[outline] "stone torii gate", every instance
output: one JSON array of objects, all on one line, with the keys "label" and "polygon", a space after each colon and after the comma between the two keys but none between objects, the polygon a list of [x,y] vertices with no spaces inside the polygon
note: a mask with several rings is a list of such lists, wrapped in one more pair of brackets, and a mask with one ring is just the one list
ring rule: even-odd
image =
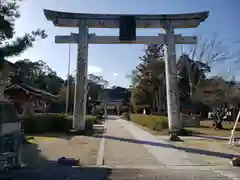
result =
[{"label": "stone torii gate", "polygon": [[[78,28],[78,34],[72,33],[66,36],[55,36],[55,43],[74,43],[78,44],[77,66],[75,92],[73,119],[73,128],[77,130],[83,130],[85,126],[86,97],[87,91],[88,44],[165,44],[166,90],[167,88],[167,101],[169,128],[171,133],[178,131],[181,126],[179,104],[179,94],[177,84],[176,53],[175,44],[197,44],[197,37],[176,35],[174,33],[174,28],[197,28],[208,16],[208,12],[204,12],[187,14],[152,15],[103,14],[91,14],[75,13],[61,12],[49,10],[44,10],[45,17],[57,27],[67,27]],[[89,34],[88,29],[90,28],[119,28],[120,30],[119,36],[98,36],[94,34]],[[155,36],[136,36],[136,28],[163,28],[166,33]]]}]

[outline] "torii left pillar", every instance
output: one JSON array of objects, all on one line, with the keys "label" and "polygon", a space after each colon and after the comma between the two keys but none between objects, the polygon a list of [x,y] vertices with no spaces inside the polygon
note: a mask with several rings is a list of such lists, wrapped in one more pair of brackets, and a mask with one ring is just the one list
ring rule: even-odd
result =
[{"label": "torii left pillar", "polygon": [[78,41],[78,45],[77,52],[78,50],[76,69],[75,89],[74,100],[73,121],[73,129],[78,130],[84,130],[85,128],[85,119],[86,109],[87,89],[87,84],[88,64],[88,27],[86,23],[86,20],[79,20],[79,28],[78,26],[79,32]]}]

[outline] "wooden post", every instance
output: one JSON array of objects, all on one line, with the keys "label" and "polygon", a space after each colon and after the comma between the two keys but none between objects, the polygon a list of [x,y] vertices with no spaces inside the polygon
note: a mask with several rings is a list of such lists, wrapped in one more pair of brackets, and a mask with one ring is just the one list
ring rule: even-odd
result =
[{"label": "wooden post", "polygon": [[232,130],[231,133],[230,139],[229,140],[228,145],[234,145],[234,136],[237,125],[240,117],[240,109],[239,111],[237,117]]}]

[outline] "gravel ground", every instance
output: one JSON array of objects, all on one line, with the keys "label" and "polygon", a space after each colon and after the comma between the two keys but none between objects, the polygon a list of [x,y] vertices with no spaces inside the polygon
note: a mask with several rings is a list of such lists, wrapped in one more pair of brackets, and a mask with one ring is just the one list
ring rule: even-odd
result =
[{"label": "gravel ground", "polygon": [[[179,147],[183,147],[197,149],[206,151],[206,154],[207,154],[207,151],[212,152],[221,153],[225,153],[238,155],[240,154],[240,150],[238,148],[230,147],[227,145],[227,141],[221,141],[211,140],[185,139],[184,142],[167,142]],[[214,165],[212,166],[228,165],[229,163],[229,159],[227,158],[223,158],[215,156],[201,154],[193,153],[189,153],[190,159],[190,161],[194,164],[199,163],[197,164],[206,165]]]},{"label": "gravel ground", "polygon": [[37,139],[33,144],[29,144],[25,145],[24,149],[23,162],[28,166],[35,167],[44,166],[47,164],[56,164],[56,160],[61,157],[66,156],[64,157],[79,158],[80,160],[80,165],[95,165],[96,163],[97,155],[99,148],[101,139],[97,138],[90,137],[84,136],[75,136],[74,138],[68,139],[61,138],[54,140],[50,141],[40,140]]},{"label": "gravel ground", "polygon": [[[105,165],[108,165],[112,167],[116,165],[160,165],[148,151],[140,144],[133,143],[129,142],[125,142],[120,139],[121,140],[112,140],[106,137],[105,142],[105,150],[104,159]],[[126,138],[133,139],[129,132],[120,125],[114,120],[109,120],[106,125],[107,129],[106,136],[120,138]]]}]

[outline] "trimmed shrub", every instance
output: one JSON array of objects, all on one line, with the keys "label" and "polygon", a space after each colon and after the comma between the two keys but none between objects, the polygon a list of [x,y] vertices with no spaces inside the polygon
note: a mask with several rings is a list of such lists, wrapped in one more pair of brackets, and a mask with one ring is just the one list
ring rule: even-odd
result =
[{"label": "trimmed shrub", "polygon": [[[27,117],[20,117],[22,120],[22,128],[26,134],[40,134],[50,132],[66,133],[69,132],[72,127],[72,118],[66,115],[62,114],[41,114],[36,115]],[[92,116],[87,116],[86,119],[86,127],[85,125],[86,130],[92,130],[93,127],[92,127],[96,120],[96,117]]]},{"label": "trimmed shrub", "polygon": [[138,114],[131,114],[131,121],[132,121],[151,130],[158,131],[165,130],[163,129],[168,129],[168,121],[167,117],[163,116],[148,115]]}]

